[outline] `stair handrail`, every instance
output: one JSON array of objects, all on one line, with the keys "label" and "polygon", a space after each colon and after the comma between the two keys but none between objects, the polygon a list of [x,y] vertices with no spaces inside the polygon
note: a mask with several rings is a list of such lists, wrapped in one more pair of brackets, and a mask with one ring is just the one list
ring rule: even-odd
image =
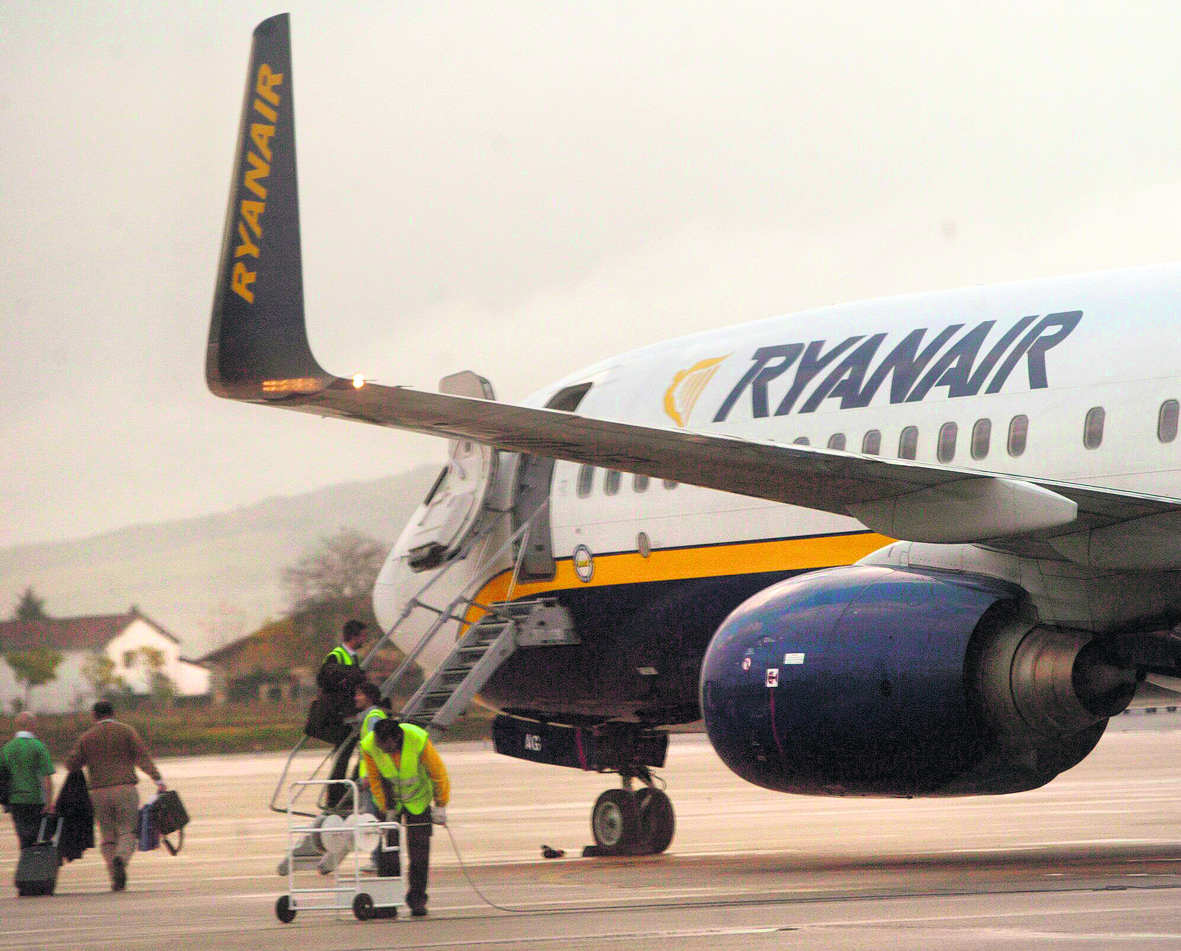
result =
[{"label": "stair handrail", "polygon": [[[376,647],[389,638],[402,622],[419,606],[436,612],[437,616],[399,666],[383,683],[382,695],[387,695],[385,687],[395,685],[444,625],[451,620],[462,620],[452,613],[459,603],[474,604],[468,593],[485,581],[482,568],[497,558],[513,544],[528,533],[533,522],[548,503],[546,498],[530,515],[491,555],[481,555],[479,563],[470,580],[444,609],[439,611],[421,602],[420,595],[460,560],[458,556],[433,577],[410,599],[397,620],[367,655],[366,660],[375,655]],[[521,560],[519,556],[512,575],[514,581],[520,568]],[[482,534],[486,541],[490,528]],[[495,604],[489,608],[491,613],[495,613]]]}]

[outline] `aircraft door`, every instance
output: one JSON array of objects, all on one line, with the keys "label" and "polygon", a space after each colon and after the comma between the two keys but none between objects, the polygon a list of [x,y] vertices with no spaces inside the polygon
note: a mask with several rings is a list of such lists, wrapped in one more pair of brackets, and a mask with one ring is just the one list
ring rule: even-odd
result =
[{"label": "aircraft door", "polygon": [[[424,501],[419,507],[400,537],[396,547],[398,554],[405,554],[410,567],[416,572],[436,567],[460,554],[481,518],[488,493],[496,478],[497,454],[493,448],[470,440],[451,440],[448,462]],[[441,393],[491,400],[494,396],[491,383],[469,370],[442,378],[439,387]]]},{"label": "aircraft door", "polygon": [[[521,559],[519,576],[521,580],[547,580],[555,577],[556,567],[552,547],[549,501],[554,465],[553,458],[523,455],[520,460],[512,510],[514,530],[520,528],[528,519],[532,521],[525,543],[527,547]],[[565,388],[547,400],[546,408],[573,412],[591,387],[589,382]]]}]

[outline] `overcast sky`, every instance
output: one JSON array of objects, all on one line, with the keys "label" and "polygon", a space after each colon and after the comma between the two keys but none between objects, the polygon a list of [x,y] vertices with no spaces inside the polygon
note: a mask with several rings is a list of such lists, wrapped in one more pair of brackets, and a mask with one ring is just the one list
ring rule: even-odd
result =
[{"label": "overcast sky", "polygon": [[[478,370],[510,401],[605,355],[673,335],[842,300],[1177,259],[1181,196],[1181,29],[1175,3],[793,3],[489,2],[476,3],[291,4],[305,283],[311,344],[327,370],[427,388],[457,369]],[[375,477],[443,458],[442,442],[215,399],[203,385],[205,338],[252,28],[280,8],[260,3],[3,1],[0,5],[0,442],[0,545],[79,537],[134,523],[203,514],[343,480]]]}]

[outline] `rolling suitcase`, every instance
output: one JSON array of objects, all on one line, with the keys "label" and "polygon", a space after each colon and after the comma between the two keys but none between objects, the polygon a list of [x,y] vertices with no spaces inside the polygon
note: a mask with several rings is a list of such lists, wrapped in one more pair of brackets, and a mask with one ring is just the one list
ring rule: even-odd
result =
[{"label": "rolling suitcase", "polygon": [[[37,842],[21,850],[15,875],[15,884],[20,896],[52,895],[55,889],[60,861],[58,844],[61,836],[62,821],[60,816],[47,815],[42,819]],[[47,837],[48,823],[53,823],[53,834]]]}]

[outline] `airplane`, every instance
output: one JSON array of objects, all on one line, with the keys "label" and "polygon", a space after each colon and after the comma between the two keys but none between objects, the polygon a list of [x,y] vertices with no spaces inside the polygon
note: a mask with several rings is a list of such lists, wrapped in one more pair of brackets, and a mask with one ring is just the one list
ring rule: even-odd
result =
[{"label": "airplane", "polygon": [[[495,615],[528,633],[486,669],[477,694],[493,710],[496,751],[543,763],[620,774],[622,788],[606,790],[591,811],[599,854],[657,853],[668,847],[676,824],[671,802],[652,770],[663,765],[670,731],[703,728],[724,764],[747,781],[790,794],[909,797],[1007,793],[1037,788],[1081,761],[1146,680],[1173,687],[1181,676],[1181,333],[1181,267],[1147,268],[873,300],[730,326],[645,347],[572,372],[516,405],[496,401],[489,381],[468,371],[444,379],[438,394],[323,370],[309,346],[303,311],[289,19],[281,14],[255,29],[207,352],[207,383],[218,397],[436,435],[451,441],[447,466],[390,553],[374,589],[374,610],[384,630],[430,674],[458,650],[457,641]],[[448,608],[426,605],[427,588]]]}]

